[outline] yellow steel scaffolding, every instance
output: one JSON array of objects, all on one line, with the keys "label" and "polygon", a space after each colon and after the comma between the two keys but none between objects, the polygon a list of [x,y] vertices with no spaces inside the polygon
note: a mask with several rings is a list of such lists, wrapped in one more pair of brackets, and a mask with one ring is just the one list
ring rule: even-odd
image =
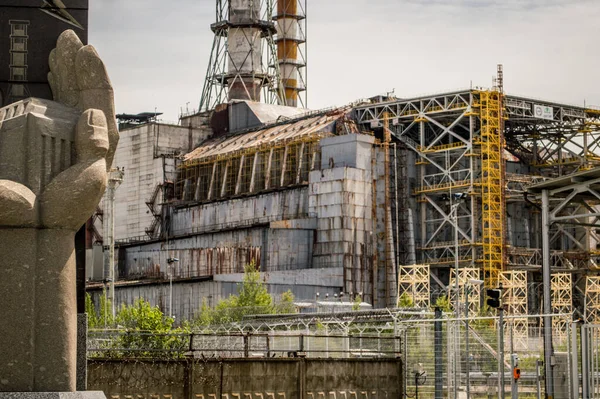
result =
[{"label": "yellow steel scaffolding", "polygon": [[501,110],[502,104],[502,92],[497,90],[479,91],[479,98],[481,129],[481,184],[482,206],[482,235],[484,280],[486,287],[498,287],[499,273],[503,270],[504,260],[503,248],[504,244],[504,216],[503,159],[502,114]]}]

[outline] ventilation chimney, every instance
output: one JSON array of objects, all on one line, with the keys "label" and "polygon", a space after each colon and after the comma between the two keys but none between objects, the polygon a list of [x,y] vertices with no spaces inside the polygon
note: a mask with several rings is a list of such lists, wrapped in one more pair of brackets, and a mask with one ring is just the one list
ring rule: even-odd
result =
[{"label": "ventilation chimney", "polygon": [[306,18],[305,12],[306,8],[306,2],[301,0],[277,0],[277,14],[273,17],[277,24],[277,53],[281,82],[285,95],[286,105],[291,106],[301,106],[306,107],[306,101],[300,96],[300,92],[305,91],[305,69],[306,65],[305,58],[305,46],[301,46],[306,43],[306,26],[305,22]]}]

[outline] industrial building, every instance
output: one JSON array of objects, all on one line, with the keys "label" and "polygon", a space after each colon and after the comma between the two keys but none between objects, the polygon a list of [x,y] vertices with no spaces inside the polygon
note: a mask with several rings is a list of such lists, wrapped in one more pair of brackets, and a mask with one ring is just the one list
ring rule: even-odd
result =
[{"label": "industrial building", "polygon": [[[375,307],[395,307],[400,296],[408,296],[416,306],[425,307],[457,283],[461,298],[470,279],[482,278],[486,288],[503,284],[509,311],[514,315],[541,312],[542,219],[539,192],[527,190],[549,179],[592,170],[600,164],[600,110],[505,94],[501,65],[490,88],[475,88],[414,98],[372,97],[340,108],[312,111],[306,109],[305,2],[297,0],[255,2],[218,0],[214,43],[199,111],[181,116],[179,126],[138,119],[122,130],[113,168],[125,171],[114,198],[114,232],[107,221],[108,199],[96,220],[103,223],[95,240],[108,250],[114,237],[117,268],[116,301],[121,304],[142,296],[180,318],[190,318],[205,298],[211,303],[234,292],[246,263],[255,262],[273,294],[291,289],[299,300],[314,300],[317,295],[359,295]],[[592,321],[598,318],[597,298],[600,293],[597,265],[600,254],[594,216],[598,199],[592,195],[556,208],[553,217],[570,217],[574,224],[555,224],[549,229],[554,312],[579,312]],[[100,295],[108,273],[97,268],[89,272],[88,291]],[[469,296],[472,310],[479,310],[480,295]]]}]

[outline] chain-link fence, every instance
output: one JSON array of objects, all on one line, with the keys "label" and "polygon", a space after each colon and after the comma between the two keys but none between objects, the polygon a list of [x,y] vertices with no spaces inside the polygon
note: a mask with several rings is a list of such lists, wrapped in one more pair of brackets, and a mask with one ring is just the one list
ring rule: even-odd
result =
[{"label": "chain-link fence", "polygon": [[[502,388],[507,397],[515,392],[518,398],[538,398],[544,395],[543,364],[543,324],[541,316],[519,316],[515,317],[505,317],[504,328],[500,330],[498,317],[470,318],[443,318],[413,322],[403,327],[403,352],[406,374],[406,397],[433,398],[498,398]],[[570,327],[564,316],[552,316],[553,330],[555,398],[571,398],[572,392],[569,386],[571,375],[570,350]]]}]

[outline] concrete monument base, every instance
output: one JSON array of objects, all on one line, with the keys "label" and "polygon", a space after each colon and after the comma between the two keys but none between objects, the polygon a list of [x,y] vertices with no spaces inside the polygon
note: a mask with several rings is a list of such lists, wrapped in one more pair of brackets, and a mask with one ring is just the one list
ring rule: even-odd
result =
[{"label": "concrete monument base", "polygon": [[106,399],[106,397],[102,391],[79,391],[75,392],[0,392],[0,399]]}]

